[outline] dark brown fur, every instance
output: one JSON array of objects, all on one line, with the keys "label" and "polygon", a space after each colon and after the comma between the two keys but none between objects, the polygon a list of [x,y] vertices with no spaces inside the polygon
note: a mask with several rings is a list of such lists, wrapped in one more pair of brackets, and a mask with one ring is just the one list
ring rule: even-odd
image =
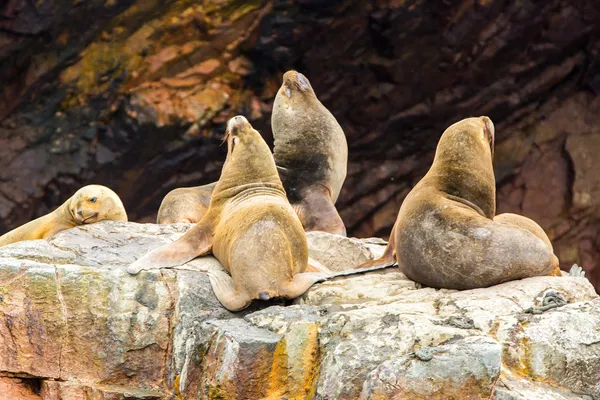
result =
[{"label": "dark brown fur", "polygon": [[449,127],[442,136],[438,145],[433,165],[423,179],[414,187],[403,202],[390,237],[390,241],[383,257],[360,266],[364,268],[392,263],[395,259],[404,274],[411,279],[425,285],[438,288],[465,289],[485,287],[512,280],[541,275],[557,275],[558,261],[543,230],[532,221],[526,222],[524,217],[518,218],[497,216],[495,221],[495,180],[492,166],[494,130],[491,120],[487,117],[465,119]]}]

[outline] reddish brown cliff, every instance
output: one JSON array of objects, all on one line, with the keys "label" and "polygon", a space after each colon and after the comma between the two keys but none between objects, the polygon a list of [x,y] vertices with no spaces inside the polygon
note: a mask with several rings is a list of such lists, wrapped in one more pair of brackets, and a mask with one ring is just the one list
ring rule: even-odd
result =
[{"label": "reddish brown cliff", "polygon": [[226,119],[241,112],[270,139],[270,107],[284,71],[293,67],[307,74],[322,102],[333,112],[345,130],[350,148],[349,175],[338,204],[351,236],[387,236],[404,195],[429,167],[438,138],[446,126],[469,115],[489,115],[497,125],[496,164],[499,212],[514,211],[536,219],[549,232],[564,268],[577,261],[599,288],[600,281],[600,217],[600,173],[595,163],[600,154],[600,6],[596,0],[510,2],[499,0],[448,2],[335,0],[175,1],[92,0],[68,2],[7,0],[0,9],[0,233],[47,212],[72,194],[79,186],[92,182],[109,185],[121,195],[133,221],[152,221],[163,196],[174,187],[206,183],[217,179],[226,149],[220,145]]}]

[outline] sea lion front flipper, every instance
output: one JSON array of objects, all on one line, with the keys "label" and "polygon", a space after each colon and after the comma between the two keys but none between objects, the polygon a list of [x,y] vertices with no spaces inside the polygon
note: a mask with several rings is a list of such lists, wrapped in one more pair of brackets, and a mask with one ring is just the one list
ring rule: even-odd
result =
[{"label": "sea lion front flipper", "polygon": [[342,220],[327,190],[326,189],[320,190],[309,188],[304,192],[302,202],[293,205],[296,212],[306,232],[307,231],[322,231],[343,236],[347,236],[346,229]]},{"label": "sea lion front flipper", "polygon": [[230,311],[238,311],[244,309],[251,303],[252,299],[247,294],[239,292],[235,287],[232,277],[223,271],[216,270],[208,273],[209,278],[214,294],[222,305]]},{"label": "sea lion front flipper", "polygon": [[294,275],[293,279],[288,283],[282,287],[282,291],[281,292],[282,296],[291,299],[298,297],[305,293],[313,284],[327,280],[330,275],[331,274],[319,272],[305,272]]},{"label": "sea lion front flipper", "polygon": [[207,253],[212,249],[213,233],[210,224],[201,222],[194,227],[178,240],[161,246],[151,251],[133,263],[127,268],[127,272],[134,275],[139,273],[142,270],[147,270],[163,268],[168,268],[181,265],[197,257]]}]

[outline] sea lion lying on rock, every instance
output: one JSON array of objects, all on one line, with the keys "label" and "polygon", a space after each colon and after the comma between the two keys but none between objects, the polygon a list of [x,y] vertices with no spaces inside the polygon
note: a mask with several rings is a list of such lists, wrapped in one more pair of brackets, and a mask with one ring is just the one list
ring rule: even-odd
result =
[{"label": "sea lion lying on rock", "polygon": [[[348,149],[344,132],[335,118],[316,96],[307,78],[302,74],[295,71],[289,71],[284,74],[283,83],[276,96],[273,107],[272,122],[274,141],[273,155],[288,198],[299,217],[305,231],[322,231],[346,235],[344,224],[334,205],[337,199],[346,176]],[[166,195],[161,204],[157,218],[158,224],[175,223],[197,223],[207,211],[215,183],[201,186],[175,189]]]},{"label": "sea lion lying on rock", "polygon": [[269,148],[261,136],[243,116],[236,116],[228,122],[226,137],[229,151],[219,180],[215,185],[208,209],[198,224],[178,240],[155,249],[132,264],[128,269],[129,273],[136,274],[142,270],[181,265],[199,256],[212,252],[231,276],[223,272],[209,272],[209,278],[216,297],[228,310],[235,311],[245,308],[255,299],[265,300],[276,297],[293,298],[302,295],[312,284],[328,275],[308,265],[308,248],[305,233],[299,219],[288,201]]},{"label": "sea lion lying on rock", "polygon": [[81,188],[70,198],[54,211],[17,228],[0,237],[0,246],[4,246],[15,242],[48,238],[61,231],[85,224],[89,224],[103,220],[127,221],[127,215],[124,207],[118,195],[107,187],[99,185],[89,185]]},{"label": "sea lion lying on rock", "polygon": [[533,221],[525,217],[513,214],[502,214],[495,217],[495,180],[492,162],[494,147],[494,126],[490,118],[484,116],[477,118],[468,118],[451,125],[443,134],[438,144],[432,166],[428,172],[407,196],[401,206],[386,249],[382,258],[358,266],[364,268],[390,265],[397,261],[402,272],[409,278],[419,283],[436,288],[469,289],[486,287],[508,281],[535,276],[551,275],[560,276],[559,261],[553,253],[551,242],[541,227]]}]

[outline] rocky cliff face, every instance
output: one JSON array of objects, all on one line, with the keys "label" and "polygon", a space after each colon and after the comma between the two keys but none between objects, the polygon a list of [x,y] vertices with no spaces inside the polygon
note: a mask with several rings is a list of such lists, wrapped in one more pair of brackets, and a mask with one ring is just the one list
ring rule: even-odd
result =
[{"label": "rocky cliff face", "polygon": [[226,150],[219,145],[227,118],[242,112],[270,139],[269,119],[272,101],[285,69],[296,68],[307,74],[321,100],[336,116],[346,132],[350,148],[349,175],[338,204],[351,236],[387,236],[403,197],[428,168],[440,133],[450,124],[467,116],[489,115],[497,125],[496,171],[498,183],[498,211],[519,212],[540,222],[549,233],[564,268],[577,261],[600,288],[600,273],[593,268],[600,263],[600,176],[594,162],[600,151],[600,6],[596,0],[507,2],[500,0],[454,2],[321,0],[238,1],[234,0],[174,1],[96,0],[70,2],[9,0],[0,7],[0,234],[50,210],[82,185],[94,182],[109,185],[121,195],[133,221],[153,221],[161,199],[171,188],[205,183],[216,180]]},{"label": "rocky cliff face", "polygon": [[[543,400],[600,399],[600,300],[586,278],[537,277],[477,290],[461,291],[425,289],[407,279],[396,269],[337,279],[313,286],[306,294],[287,305],[280,301],[253,304],[250,309],[234,314],[219,306],[204,271],[221,266],[213,257],[199,258],[181,267],[131,276],[125,272],[125,266],[150,249],[180,237],[190,226],[103,222],[62,232],[52,239],[18,243],[0,249],[0,392],[12,400],[135,399],[450,399]],[[358,240],[321,233],[309,233],[310,255],[331,269],[343,269],[381,254],[383,246],[380,240]]]}]

